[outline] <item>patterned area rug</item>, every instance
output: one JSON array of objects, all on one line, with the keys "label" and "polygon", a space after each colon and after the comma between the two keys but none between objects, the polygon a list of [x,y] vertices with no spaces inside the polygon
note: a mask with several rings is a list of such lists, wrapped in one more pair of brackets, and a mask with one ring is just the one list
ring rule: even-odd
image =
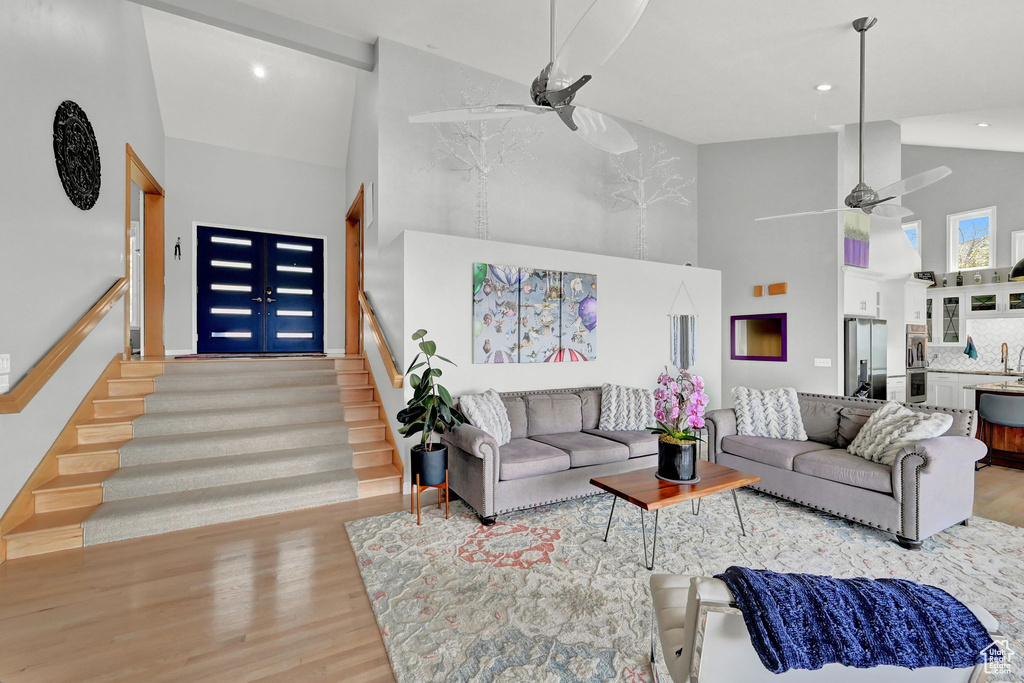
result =
[{"label": "patterned area rug", "polygon": [[[649,572],[643,568],[639,508],[619,502],[608,543],[602,541],[612,500],[608,494],[501,516],[498,523],[487,529],[462,502],[452,504],[452,518],[446,521],[442,511],[426,508],[422,527],[407,511],[347,523],[347,530],[398,681],[651,681],[645,656],[650,618]],[[983,605],[996,616],[1014,651],[1014,676],[993,676],[992,681],[1024,679],[1024,530],[979,517],[931,538],[919,552],[901,550],[886,534],[745,489],[739,496],[748,534],[742,538],[729,494],[706,497],[697,518],[686,503],[661,510],[656,572],[712,575],[733,564],[780,571],[828,574],[838,577],[901,577],[939,586],[962,600]],[[662,668],[661,680],[670,680]]]}]

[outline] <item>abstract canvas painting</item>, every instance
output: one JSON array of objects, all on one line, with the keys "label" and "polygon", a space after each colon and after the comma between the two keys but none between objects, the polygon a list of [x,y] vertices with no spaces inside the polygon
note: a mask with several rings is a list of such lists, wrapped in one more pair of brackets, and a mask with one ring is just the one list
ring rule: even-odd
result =
[{"label": "abstract canvas painting", "polygon": [[473,363],[522,363],[588,361],[596,359],[597,350],[597,275],[590,274],[493,264],[476,263],[474,267],[473,286]]}]

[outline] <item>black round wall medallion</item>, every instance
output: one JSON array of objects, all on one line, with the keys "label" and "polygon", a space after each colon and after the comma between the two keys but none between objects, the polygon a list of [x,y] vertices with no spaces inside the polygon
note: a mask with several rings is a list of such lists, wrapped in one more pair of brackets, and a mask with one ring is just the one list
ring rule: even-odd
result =
[{"label": "black round wall medallion", "polygon": [[64,189],[68,197],[74,205],[83,210],[89,210],[94,206],[100,193],[101,177],[100,156],[95,134],[86,114],[74,101],[66,100],[57,108],[53,125],[53,144],[56,167]]}]

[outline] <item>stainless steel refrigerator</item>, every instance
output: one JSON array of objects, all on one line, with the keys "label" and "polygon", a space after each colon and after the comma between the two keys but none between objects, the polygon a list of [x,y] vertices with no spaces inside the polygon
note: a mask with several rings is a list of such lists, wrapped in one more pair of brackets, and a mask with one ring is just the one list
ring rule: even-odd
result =
[{"label": "stainless steel refrigerator", "polygon": [[845,323],[845,365],[844,376],[845,380],[844,393],[849,396],[854,395],[883,400],[887,398],[886,375],[886,321],[863,318],[846,318]]}]

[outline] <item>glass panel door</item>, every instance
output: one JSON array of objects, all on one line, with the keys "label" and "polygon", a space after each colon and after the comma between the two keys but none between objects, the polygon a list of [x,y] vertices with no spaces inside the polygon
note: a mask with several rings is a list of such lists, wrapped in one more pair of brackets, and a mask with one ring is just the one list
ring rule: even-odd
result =
[{"label": "glass panel door", "polygon": [[943,297],[942,314],[942,339],[943,343],[960,343],[959,323],[960,323],[959,297]]},{"label": "glass panel door", "polygon": [[972,312],[980,312],[997,311],[997,298],[996,294],[986,294],[984,295],[972,295],[970,298],[970,306]]}]

